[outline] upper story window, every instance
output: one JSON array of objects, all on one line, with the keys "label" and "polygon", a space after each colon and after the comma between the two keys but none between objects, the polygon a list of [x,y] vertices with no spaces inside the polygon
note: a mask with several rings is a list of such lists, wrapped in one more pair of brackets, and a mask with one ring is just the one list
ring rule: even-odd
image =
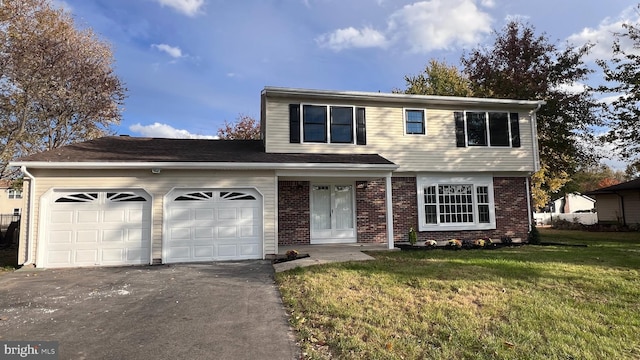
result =
[{"label": "upper story window", "polygon": [[22,199],[22,191],[20,190],[12,189],[8,189],[7,191],[8,195],[8,199]]},{"label": "upper story window", "polygon": [[469,111],[465,112],[455,112],[456,133],[457,147],[474,146],[507,147],[520,147],[519,122],[518,113]]},{"label": "upper story window", "polygon": [[365,109],[352,106],[295,104],[290,104],[290,143],[318,143],[349,144],[366,145],[366,132]]},{"label": "upper story window", "polygon": [[422,109],[405,109],[404,115],[405,119],[405,134],[420,134],[424,135],[426,132],[426,128],[425,111]]}]

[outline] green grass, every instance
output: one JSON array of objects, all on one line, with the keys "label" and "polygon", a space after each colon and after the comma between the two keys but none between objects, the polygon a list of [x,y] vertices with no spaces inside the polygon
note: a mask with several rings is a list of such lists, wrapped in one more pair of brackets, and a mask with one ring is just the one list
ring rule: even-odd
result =
[{"label": "green grass", "polygon": [[640,359],[640,233],[592,233],[541,229],[542,241],[583,244],[589,247],[545,246],[524,246],[491,250],[376,252],[374,261],[331,264],[293,270],[277,274],[276,278],[291,315],[291,323],[296,330],[306,358],[377,359]]}]

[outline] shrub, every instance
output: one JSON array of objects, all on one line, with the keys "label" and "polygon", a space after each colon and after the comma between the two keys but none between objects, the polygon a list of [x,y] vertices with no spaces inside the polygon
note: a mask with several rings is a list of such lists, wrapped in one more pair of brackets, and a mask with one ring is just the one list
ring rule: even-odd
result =
[{"label": "shrub", "polygon": [[528,234],[528,239],[529,244],[532,244],[536,245],[540,244],[541,240],[540,239],[540,234],[535,224],[532,224],[531,229]]}]

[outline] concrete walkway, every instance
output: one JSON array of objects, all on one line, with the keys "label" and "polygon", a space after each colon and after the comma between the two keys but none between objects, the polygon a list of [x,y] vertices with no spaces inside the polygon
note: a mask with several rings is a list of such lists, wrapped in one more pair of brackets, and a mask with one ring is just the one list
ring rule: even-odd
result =
[{"label": "concrete walkway", "polygon": [[387,244],[328,244],[326,245],[308,245],[286,246],[279,246],[278,253],[283,255],[290,250],[296,250],[300,254],[307,254],[310,256],[296,260],[273,264],[275,271],[278,272],[289,270],[298,267],[304,267],[321,264],[334,262],[363,261],[375,259],[361,251],[382,251],[389,250]]}]

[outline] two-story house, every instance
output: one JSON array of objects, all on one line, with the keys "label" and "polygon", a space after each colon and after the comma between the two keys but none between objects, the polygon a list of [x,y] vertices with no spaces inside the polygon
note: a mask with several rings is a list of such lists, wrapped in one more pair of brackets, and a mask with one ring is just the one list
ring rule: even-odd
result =
[{"label": "two-story house", "polygon": [[20,166],[28,181],[28,207],[22,228],[19,262],[44,267],[88,266],[185,262],[265,258],[278,252],[278,245],[377,242],[393,247],[394,241],[405,240],[410,227],[418,230],[419,240],[508,236],[526,238],[532,217],[529,176],[539,168],[535,113],[544,102],[357,92],[344,92],[266,87],[261,94],[261,140],[212,140],[137,138],[125,136],[105,137],[22,158],[11,165]]}]

